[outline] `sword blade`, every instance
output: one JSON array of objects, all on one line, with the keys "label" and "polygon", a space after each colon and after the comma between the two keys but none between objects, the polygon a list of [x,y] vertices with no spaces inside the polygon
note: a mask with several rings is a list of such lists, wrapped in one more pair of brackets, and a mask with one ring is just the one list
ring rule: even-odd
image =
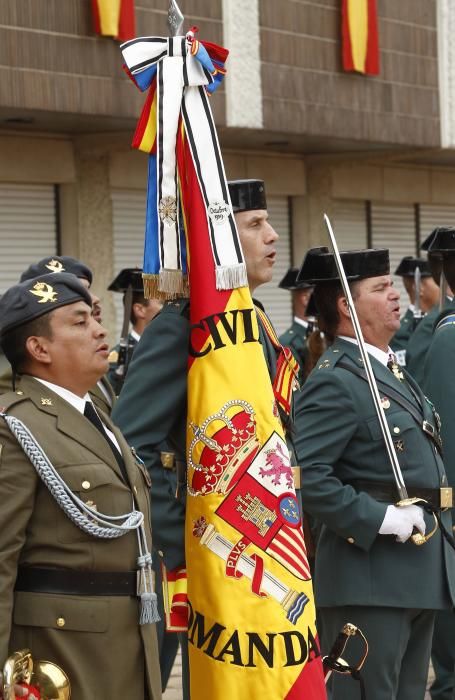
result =
[{"label": "sword blade", "polygon": [[371,365],[368,353],[365,347],[365,342],[354,304],[333,230],[328,216],[324,213],[324,218],[328,231],[338,272],[349,310],[356,338],[365,370],[372,398],[380,426],[383,438],[395,481],[400,501],[408,498],[407,490],[404,481],[399,462],[396,453],[394,444],[381,402],[377,385]]},{"label": "sword blade", "polygon": [[421,279],[421,274],[420,267],[416,266],[414,274],[415,292],[414,315],[414,319],[420,320],[422,316],[422,313],[420,305]]},{"label": "sword blade", "polygon": [[167,24],[168,24],[170,35],[172,37],[180,36],[182,32],[182,29],[184,21],[184,17],[176,1],[177,0],[170,0],[169,4]]}]

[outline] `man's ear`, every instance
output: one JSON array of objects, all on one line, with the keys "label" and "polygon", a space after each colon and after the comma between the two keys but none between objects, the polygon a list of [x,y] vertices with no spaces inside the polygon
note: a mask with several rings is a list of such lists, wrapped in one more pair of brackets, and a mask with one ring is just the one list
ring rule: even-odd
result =
[{"label": "man's ear", "polygon": [[31,360],[40,363],[48,365],[51,363],[51,357],[49,351],[49,344],[48,339],[42,336],[30,336],[26,341],[26,349]]},{"label": "man's ear", "polygon": [[341,319],[350,319],[350,314],[348,304],[345,296],[340,296],[337,300],[337,307],[340,318]]},{"label": "man's ear", "polygon": [[144,319],[145,315],[145,309],[144,305],[139,302],[135,302],[132,307],[133,312],[136,319]]}]

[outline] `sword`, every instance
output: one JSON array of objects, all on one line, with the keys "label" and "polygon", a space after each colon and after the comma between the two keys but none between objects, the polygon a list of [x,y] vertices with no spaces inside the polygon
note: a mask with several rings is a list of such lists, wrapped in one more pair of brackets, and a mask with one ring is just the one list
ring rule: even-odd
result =
[{"label": "sword", "polygon": [[169,29],[171,38],[172,37],[180,36],[181,34],[184,21],[184,17],[177,4],[176,0],[170,0],[169,5],[167,22]]},{"label": "sword", "polygon": [[413,311],[414,321],[414,329],[416,328],[423,316],[420,304],[421,278],[421,273],[420,269],[417,265],[414,272],[415,295],[414,312]]},{"label": "sword", "polygon": [[[409,498],[393,441],[381,401],[375,377],[371,366],[370,359],[365,347],[365,342],[341,259],[334,233],[328,216],[324,213],[324,218],[328,231],[338,272],[350,314],[356,338],[365,370],[371,394],[388,456],[396,484],[399,500],[395,505],[400,507],[423,502],[422,499]],[[410,537],[415,545],[422,545],[428,540],[425,536],[417,532]]]},{"label": "sword", "polygon": [[128,334],[133,298],[133,289],[131,284],[129,284],[125,293],[124,306],[124,313],[121,336],[119,344],[119,351],[118,355],[117,366],[114,373],[120,378],[123,384],[125,379],[130,357],[129,348],[129,332]]},{"label": "sword", "polygon": [[447,294],[447,281],[444,274],[443,270],[441,270],[440,279],[440,287],[439,310],[443,311],[445,306]]},{"label": "sword", "polygon": [[[367,657],[369,649],[367,640],[361,630],[353,624],[348,622],[343,627],[340,631],[333,645],[329,654],[323,658],[324,678],[326,685],[333,671],[340,673],[348,674],[352,675],[353,671],[358,673],[363,666]],[[350,639],[355,636],[360,637],[363,643],[363,652],[358,662],[355,667],[351,666],[341,657]]]}]

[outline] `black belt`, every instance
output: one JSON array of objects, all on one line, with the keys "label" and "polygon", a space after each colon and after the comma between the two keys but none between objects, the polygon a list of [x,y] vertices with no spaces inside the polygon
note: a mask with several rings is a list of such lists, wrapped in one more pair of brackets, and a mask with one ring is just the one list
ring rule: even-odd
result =
[{"label": "black belt", "polygon": [[33,567],[19,567],[15,587],[16,591],[72,595],[99,596],[137,596],[137,571],[115,572],[98,572],[74,570],[52,569]]},{"label": "black belt", "polygon": [[[373,498],[379,501],[393,504],[399,500],[396,487],[393,483],[362,480],[354,480],[344,481],[343,483],[351,485],[357,492],[365,492]],[[439,489],[432,489],[421,487],[407,485],[407,489],[409,498],[420,498],[426,501],[436,509],[452,508],[452,489],[449,487],[442,487]]]}]

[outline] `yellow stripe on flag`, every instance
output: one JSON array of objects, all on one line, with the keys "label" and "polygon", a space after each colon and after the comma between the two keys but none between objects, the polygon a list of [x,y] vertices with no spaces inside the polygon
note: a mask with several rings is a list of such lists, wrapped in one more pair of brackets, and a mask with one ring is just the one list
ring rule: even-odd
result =
[{"label": "yellow stripe on flag", "polygon": [[350,33],[352,57],[355,70],[360,72],[364,72],[367,52],[368,36],[368,0],[348,0],[348,20]]},{"label": "yellow stripe on flag", "polygon": [[119,29],[119,23],[121,4],[122,0],[98,0],[98,8],[100,20],[101,34],[108,36],[117,36]]},{"label": "yellow stripe on flag", "polygon": [[156,126],[157,122],[157,96],[155,92],[155,96],[153,100],[148,118],[146,127],[141,141],[138,149],[150,154],[155,142],[157,130]]}]

